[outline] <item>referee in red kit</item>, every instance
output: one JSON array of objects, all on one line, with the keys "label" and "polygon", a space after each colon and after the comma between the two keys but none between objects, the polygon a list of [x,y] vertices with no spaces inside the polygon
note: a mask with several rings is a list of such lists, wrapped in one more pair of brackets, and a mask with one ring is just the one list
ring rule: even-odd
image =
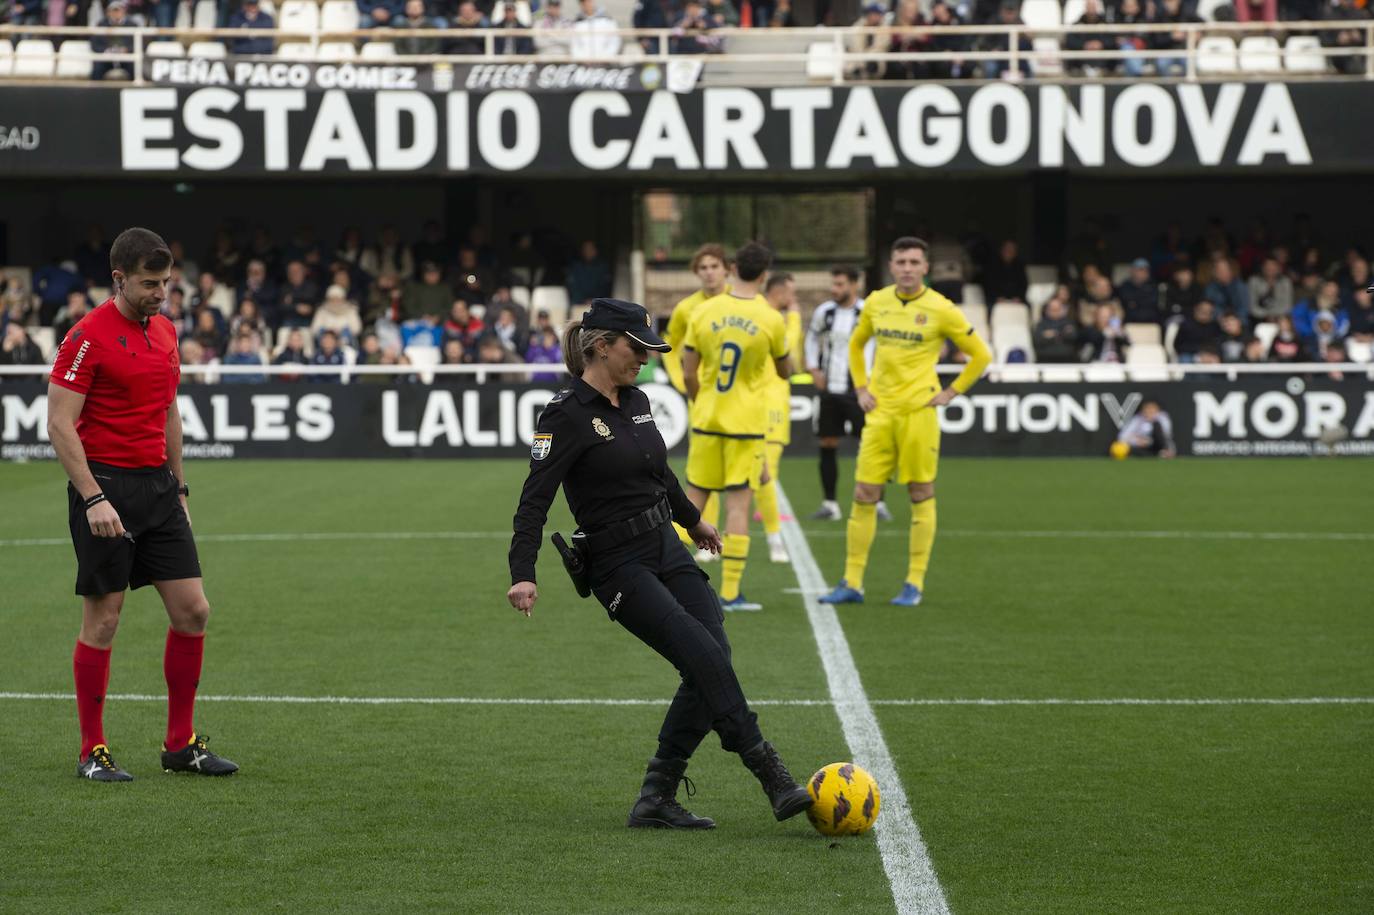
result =
[{"label": "referee in red kit", "polygon": [[114,294],[75,325],[60,344],[50,377],[47,433],[68,476],[69,525],[77,559],[76,593],[83,597],[83,618],[74,653],[74,672],[81,740],[77,775],[96,781],[130,781],[133,777],[114,762],[104,737],[102,715],[109,677],[111,652],[126,588],[154,584],[170,619],[163,667],[168,688],[168,727],[160,763],[165,770],[227,776],[239,767],[207,750],[206,737],[193,729],[193,707],[202,666],[204,637],[209,611],[187,505],[188,489],[182,467],[182,424],[175,397],[181,369],[174,325],[158,313],[167,295],[173,257],[163,239],[147,229],[130,228],[115,238],[110,255]]}]

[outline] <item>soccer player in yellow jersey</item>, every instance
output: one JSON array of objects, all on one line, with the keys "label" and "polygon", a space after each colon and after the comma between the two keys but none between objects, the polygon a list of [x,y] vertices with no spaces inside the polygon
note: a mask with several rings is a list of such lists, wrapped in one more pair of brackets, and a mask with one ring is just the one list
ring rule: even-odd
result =
[{"label": "soccer player in yellow jersey", "polygon": [[[777,376],[769,384],[768,427],[765,436],[765,462],[767,481],[756,480],[754,487],[760,519],[763,524],[770,552],[770,560],[776,563],[788,563],[790,558],[782,541],[780,529],[781,520],[776,490],[781,453],[790,442],[791,422],[791,386],[789,377]],[[795,360],[802,351],[802,321],[796,297],[795,282],[790,273],[780,272],[768,276],[764,295],[770,306],[783,316],[788,351]]]},{"label": "soccer player in yellow jersey", "polygon": [[767,428],[769,387],[779,376],[790,377],[785,321],[760,293],[772,256],[761,244],[750,242],[737,251],[735,260],[736,288],[700,305],[682,343],[684,380],[692,401],[692,430],[686,474],[689,498],[700,508],[710,492],[724,492],[726,516],[720,595],[725,610],[759,610],[761,606],[746,600],[739,590],[749,548],[748,525],[752,482],[767,480],[767,469],[759,470]]},{"label": "soccer player in yellow jersey", "polygon": [[[681,393],[687,393],[682,370],[681,343],[685,336],[692,317],[699,306],[709,299],[728,291],[729,264],[723,246],[718,243],[707,243],[699,247],[692,257],[690,268],[701,284],[701,289],[678,302],[672,310],[664,339],[674,347],[670,352],[663,354],[663,365],[673,386]],[[715,526],[719,523],[719,496],[712,492],[702,509],[703,516]],[[679,526],[674,525],[679,537],[690,550],[696,547],[689,534]],[[714,561],[718,555],[706,550],[698,550],[696,557],[699,562]]]},{"label": "soccer player in yellow jersey", "polygon": [[[936,529],[934,487],[939,451],[939,408],[975,384],[992,359],[988,349],[958,307],[923,283],[928,269],[926,241],[904,236],[892,244],[889,268],[895,284],[869,295],[850,341],[849,367],[860,404],[866,415],[855,474],[855,494],[847,529],[846,572],[834,590],[819,600],[834,604],[863,602],[863,576],[876,530],[875,506],[884,484],[896,473],[897,482],[907,484],[912,506],[908,572],[902,590],[890,603],[901,606],[919,605]],[[970,357],[967,364],[953,384],[941,390],[935,367],[946,338]],[[870,338],[877,340],[871,379],[866,368],[862,350]]]}]

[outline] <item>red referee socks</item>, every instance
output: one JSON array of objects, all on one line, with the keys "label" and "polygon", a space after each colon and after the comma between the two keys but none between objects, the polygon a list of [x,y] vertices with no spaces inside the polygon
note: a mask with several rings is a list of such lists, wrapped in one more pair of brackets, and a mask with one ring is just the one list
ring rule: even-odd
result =
[{"label": "red referee socks", "polygon": [[84,759],[96,745],[105,743],[103,732],[103,707],[110,671],[111,650],[92,647],[78,640],[75,647],[73,662],[75,686],[81,737],[80,758]]},{"label": "red referee socks", "polygon": [[187,745],[194,736],[193,718],[195,697],[202,668],[204,634],[188,635],[169,629],[164,653],[164,673],[168,689],[168,726],[165,749],[178,750]]}]

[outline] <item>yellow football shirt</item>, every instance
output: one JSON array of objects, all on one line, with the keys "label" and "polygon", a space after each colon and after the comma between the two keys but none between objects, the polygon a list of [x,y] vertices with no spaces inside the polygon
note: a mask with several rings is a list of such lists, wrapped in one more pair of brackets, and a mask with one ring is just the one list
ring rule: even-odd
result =
[{"label": "yellow football shirt", "polygon": [[773,361],[788,354],[785,323],[782,315],[770,306],[761,294],[745,299],[726,292],[700,305],[690,323],[683,344],[699,354],[701,361],[699,376],[702,381],[692,413],[694,430],[724,435],[762,438],[767,431],[770,384],[778,379]]},{"label": "yellow football shirt", "polygon": [[[767,439],[770,443],[790,444],[790,431],[791,387],[790,380],[776,375],[776,365],[774,371],[775,377],[770,386],[770,396]],[[787,352],[795,356],[802,351],[803,332],[800,311],[779,312],[784,316]]]},{"label": "yellow football shirt", "polygon": [[[704,290],[699,290],[678,302],[672,310],[664,338],[674,349],[662,355],[662,362],[672,385],[681,393],[687,393],[682,370],[681,344],[684,339],[692,317],[696,309],[707,300],[708,296]],[[729,293],[730,287],[727,283],[724,291]]]},{"label": "yellow football shirt", "polygon": [[[905,412],[923,408],[941,387],[935,368],[945,339],[949,339],[971,358],[952,386],[962,394],[975,383],[991,361],[991,354],[960,309],[944,296],[927,286],[911,298],[902,298],[894,285],[865,296],[863,309],[849,343],[851,377],[856,387],[867,386],[877,401],[877,410]],[[864,348],[870,338],[877,340],[871,379],[865,365]]]}]

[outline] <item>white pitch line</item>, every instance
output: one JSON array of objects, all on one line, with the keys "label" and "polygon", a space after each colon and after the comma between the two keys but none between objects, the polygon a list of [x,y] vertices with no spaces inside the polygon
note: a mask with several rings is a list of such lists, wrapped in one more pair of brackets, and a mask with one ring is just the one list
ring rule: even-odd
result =
[{"label": "white pitch line", "polygon": [[[985,539],[1107,539],[1182,540],[1374,542],[1374,532],[1311,532],[1120,530],[996,530],[940,529],[941,537],[973,537]],[[289,532],[201,534],[195,539],[204,543],[371,541],[488,540],[507,541],[511,535],[508,531],[399,531],[395,532]],[[40,538],[0,539],[0,547],[48,547],[69,546],[71,541],[66,537]],[[839,538],[846,535],[843,529],[812,528],[806,536],[825,538]],[[879,536],[908,536],[906,529],[896,530],[879,530]]]},{"label": "white pitch line", "polygon": [[[1152,707],[1157,706],[1193,707],[1260,706],[1374,705],[1373,697],[1356,697],[1104,698],[924,698],[870,699],[869,705],[891,707],[943,706],[947,707],[1106,706]],[[645,707],[662,707],[664,698],[425,697],[403,697],[255,695],[224,695],[208,694],[197,696],[198,701],[223,703],[380,706],[401,705]],[[58,692],[0,691],[0,701],[74,701],[73,694]],[[751,706],[790,707],[833,707],[838,704],[832,699],[763,699],[750,701]],[[108,694],[110,700],[136,702],[165,702],[165,694]]]},{"label": "white pitch line", "polygon": [[[800,525],[794,520],[782,524],[782,535],[791,559],[826,675],[828,686],[844,735],[856,763],[870,772],[882,788],[883,808],[875,827],[878,846],[899,915],[949,915],[949,908],[875,714],[865,692],[845,636],[833,607],[819,603],[817,590],[826,584]],[[779,512],[796,517],[780,483],[776,486]]]}]

